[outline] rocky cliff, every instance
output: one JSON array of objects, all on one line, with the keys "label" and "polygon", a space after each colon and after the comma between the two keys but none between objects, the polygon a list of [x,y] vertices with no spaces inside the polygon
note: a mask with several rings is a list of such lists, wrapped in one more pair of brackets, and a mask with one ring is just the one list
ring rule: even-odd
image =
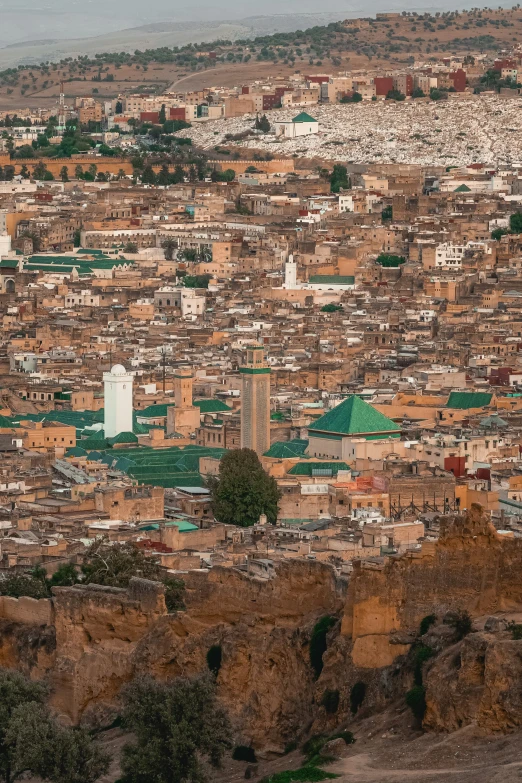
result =
[{"label": "rocky cliff", "polygon": [[[274,578],[260,579],[232,569],[216,568],[186,575],[186,611],[167,614],[162,585],[134,578],[128,590],[87,586],[55,589],[52,601],[0,599],[0,665],[20,668],[35,678],[46,677],[52,686],[52,703],[58,713],[72,722],[110,722],[121,686],[138,673],[147,672],[163,678],[206,670],[206,654],[213,645],[221,647],[222,661],[217,680],[220,695],[234,719],[244,743],[280,749],[307,730],[329,728],[350,715],[349,694],[354,682],[363,681],[367,687],[366,708],[378,709],[412,685],[411,646],[417,644],[420,619],[431,614],[441,617],[450,610],[468,610],[474,617],[522,608],[522,541],[499,536],[477,507],[466,516],[442,521],[443,534],[438,542],[426,544],[419,554],[357,564],[348,588],[329,565],[299,559],[278,564]],[[500,633],[474,633],[456,645],[449,642],[426,668],[427,727],[450,730],[474,720],[489,730],[506,730],[518,724],[518,707],[519,645],[501,625]],[[308,658],[313,625],[326,614],[338,619],[329,632],[322,674],[316,680]],[[327,690],[339,692],[338,711],[328,712],[321,703]]]}]

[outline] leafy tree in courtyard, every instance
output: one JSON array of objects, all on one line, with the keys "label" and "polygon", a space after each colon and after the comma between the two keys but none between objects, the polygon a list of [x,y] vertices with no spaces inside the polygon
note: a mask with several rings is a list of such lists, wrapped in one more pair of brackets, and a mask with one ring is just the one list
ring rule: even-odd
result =
[{"label": "leafy tree in courtyard", "polygon": [[136,680],[123,690],[123,717],[126,728],[134,734],[137,741],[124,747],[122,757],[122,783],[203,783],[209,779],[207,772],[208,765],[218,767],[227,748],[231,747],[230,739],[231,731],[227,715],[216,699],[215,685],[211,675],[191,679],[178,678],[167,683],[160,683],[149,677]]},{"label": "leafy tree in courtyard", "polygon": [[128,241],[123,248],[123,252],[129,254],[134,254],[138,253],[138,246],[135,242]]},{"label": "leafy tree in courtyard", "polygon": [[278,504],[280,493],[276,481],[265,472],[255,451],[248,449],[236,449],[229,452],[221,459],[218,478],[209,477],[208,483],[211,490],[213,510],[216,517],[220,522],[246,527],[256,524],[263,513],[267,516],[268,522],[275,524],[277,518]]},{"label": "leafy tree in courtyard", "polygon": [[381,214],[381,218],[383,222],[391,221],[393,218],[393,209],[391,205],[387,206],[383,209]]},{"label": "leafy tree in courtyard", "polygon": [[338,193],[341,188],[347,189],[350,188],[350,182],[346,167],[340,164],[335,164],[330,179],[331,193]]},{"label": "leafy tree in courtyard", "polygon": [[43,684],[29,680],[19,673],[0,669],[0,779],[7,783],[11,783],[31,773],[50,783],[93,783],[108,771],[109,757],[95,745],[86,731],[61,727],[54,721],[44,703],[48,691]]}]

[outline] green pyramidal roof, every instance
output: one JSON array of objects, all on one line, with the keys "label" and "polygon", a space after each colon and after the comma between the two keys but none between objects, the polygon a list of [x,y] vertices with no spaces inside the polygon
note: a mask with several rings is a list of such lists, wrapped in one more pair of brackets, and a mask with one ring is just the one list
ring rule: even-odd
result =
[{"label": "green pyramidal roof", "polygon": [[310,434],[324,432],[344,435],[353,434],[380,433],[395,432],[400,430],[400,426],[378,411],[359,397],[354,394],[314,422],[313,426],[309,430]]},{"label": "green pyramidal roof", "polygon": [[293,118],[292,122],[297,123],[313,122],[314,123],[318,121],[312,117],[307,113],[306,112],[302,112]]}]

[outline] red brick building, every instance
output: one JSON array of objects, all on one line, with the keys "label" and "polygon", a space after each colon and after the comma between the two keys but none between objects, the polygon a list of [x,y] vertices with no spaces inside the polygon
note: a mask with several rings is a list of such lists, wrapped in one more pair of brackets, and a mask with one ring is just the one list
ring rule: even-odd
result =
[{"label": "red brick building", "polygon": [[377,97],[378,96],[386,96],[390,91],[394,89],[394,82],[391,76],[385,77],[375,77],[374,82]]}]

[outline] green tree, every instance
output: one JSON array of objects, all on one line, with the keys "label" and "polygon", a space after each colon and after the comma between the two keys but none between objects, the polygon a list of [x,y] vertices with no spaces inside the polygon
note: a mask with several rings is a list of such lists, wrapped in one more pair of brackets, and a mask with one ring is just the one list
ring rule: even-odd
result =
[{"label": "green tree", "polygon": [[508,229],[499,227],[499,228],[494,229],[491,233],[491,238],[497,241],[498,241],[502,238],[501,237],[510,233]]},{"label": "green tree", "polygon": [[68,168],[67,166],[63,166],[60,171],[60,177],[63,183],[64,182],[68,182],[69,180],[68,172]]},{"label": "green tree", "polygon": [[129,241],[128,241],[123,248],[123,252],[129,254],[134,254],[138,253],[138,246],[135,242]]},{"label": "green tree", "polygon": [[16,737],[12,737],[11,730],[12,724],[17,721],[18,712],[23,706],[28,705],[33,709],[44,703],[48,690],[40,683],[30,681],[21,674],[13,671],[0,670],[0,776],[5,783],[12,783],[25,771],[26,767],[17,757],[17,748]]},{"label": "green tree", "polygon": [[342,311],[342,306],[334,304],[335,303],[329,303],[320,308],[322,312],[332,313],[333,312]]},{"label": "green tree", "polygon": [[417,87],[413,89],[411,98],[415,99],[422,98],[426,97],[424,91],[419,87]]},{"label": "green tree", "polygon": [[84,174],[83,173],[83,166],[79,164],[75,166],[75,178],[78,179],[83,179]]},{"label": "green tree", "polygon": [[163,103],[159,112],[159,124],[164,126],[164,122],[165,124],[167,119],[166,116],[166,107]]},{"label": "green tree", "polygon": [[510,229],[512,233],[517,234],[522,233],[522,212],[518,211],[510,215]]},{"label": "green tree", "polygon": [[10,596],[16,598],[26,596],[38,599],[48,597],[49,593],[44,577],[31,575],[32,574],[14,574],[3,577],[0,581],[0,595]]},{"label": "green tree", "polygon": [[390,206],[386,206],[382,211],[381,216],[382,221],[384,222],[391,221],[393,218],[393,209],[391,205]]},{"label": "green tree", "polygon": [[126,728],[134,734],[135,742],[124,747],[122,755],[122,783],[202,783],[209,780],[205,767],[206,760],[214,767],[219,766],[226,749],[231,747],[231,730],[227,714],[217,701],[213,677],[208,676],[191,679],[178,678],[166,683],[160,683],[149,677],[137,679],[122,691],[123,717]]},{"label": "green tree", "polygon": [[139,549],[131,543],[110,545],[105,539],[100,539],[91,545],[86,558],[86,562],[81,566],[84,578],[84,583],[93,583],[101,585],[126,588],[132,576],[159,581],[162,573],[160,566],[154,559],[147,556]]},{"label": "green tree", "polygon": [[51,783],[94,783],[108,771],[110,757],[93,742],[87,730],[67,728],[58,725],[51,717],[47,709],[39,704],[24,703],[15,710],[7,732],[6,738],[13,750],[14,769],[24,769]]},{"label": "green tree", "polygon": [[30,177],[30,173],[26,165],[24,164],[23,164],[20,171],[20,176],[24,179],[29,179]]},{"label": "green tree", "polygon": [[164,251],[165,259],[170,261],[173,259],[173,255],[175,250],[178,246],[177,240],[171,238],[167,238],[161,242],[161,246]]},{"label": "green tree", "polygon": [[43,180],[47,171],[47,167],[43,161],[39,161],[35,167],[33,171],[33,177],[38,180]]},{"label": "green tree", "polygon": [[121,115],[123,112],[123,104],[121,100],[119,100],[116,102],[115,109],[115,114],[117,115]]},{"label": "green tree", "polygon": [[350,189],[350,181],[348,175],[346,166],[339,164],[335,164],[330,179],[331,193],[338,193],[342,188],[346,189]]},{"label": "green tree", "polygon": [[158,185],[163,186],[167,186],[170,184],[171,178],[167,164],[163,164],[157,176],[156,181]]},{"label": "green tree", "polygon": [[78,572],[75,566],[70,563],[64,563],[58,567],[58,568],[47,582],[49,587],[58,586],[71,586],[77,584],[79,580]]},{"label": "green tree", "polygon": [[217,519],[224,523],[247,527],[257,523],[261,514],[266,514],[269,523],[276,524],[280,493],[276,480],[265,472],[255,451],[243,448],[230,451],[222,457],[219,469],[219,478],[209,477],[208,483],[211,490],[213,511]]},{"label": "green tree", "polygon": [[156,184],[156,175],[151,165],[147,164],[143,169],[141,176],[141,180],[143,184],[147,184],[154,185]]},{"label": "green tree", "polygon": [[268,119],[264,113],[261,118],[256,117],[255,125],[255,129],[259,130],[264,133],[268,133],[270,131],[271,127],[270,123]]},{"label": "green tree", "polygon": [[389,100],[399,101],[404,101],[405,99],[405,95],[400,92],[399,90],[393,89],[387,92],[386,99]]},{"label": "green tree", "polygon": [[175,167],[171,180],[172,184],[178,184],[184,182],[185,173],[183,167],[178,163]]},{"label": "green tree", "polygon": [[76,247],[80,247],[81,245],[81,233],[80,229],[77,229],[74,234],[74,246]]},{"label": "green tree", "polygon": [[232,169],[227,169],[221,173],[221,171],[213,170],[211,174],[211,178],[213,182],[232,182],[235,178],[235,171]]},{"label": "green tree", "polygon": [[346,95],[341,98],[340,103],[346,104],[347,103],[357,103],[362,101],[363,99],[362,95],[359,92],[355,91],[350,95]]},{"label": "green tree", "polygon": [[45,705],[48,690],[42,683],[31,681],[20,673],[0,669],[0,779],[7,783],[11,783],[31,773],[50,783],[93,783],[108,770],[109,758],[94,744],[86,731],[61,727],[54,721]]}]

